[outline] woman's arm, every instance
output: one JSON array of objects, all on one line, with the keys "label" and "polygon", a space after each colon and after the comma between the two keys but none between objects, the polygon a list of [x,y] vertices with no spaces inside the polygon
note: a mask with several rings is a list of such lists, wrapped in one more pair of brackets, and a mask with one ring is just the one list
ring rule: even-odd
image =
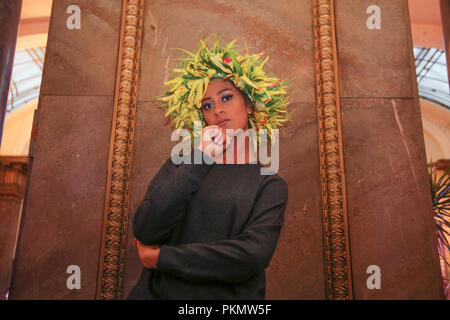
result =
[{"label": "woman's arm", "polygon": [[278,242],[280,231],[284,223],[284,212],[287,204],[288,196],[287,186],[283,179],[279,178],[270,178],[268,183],[263,188],[254,207],[251,219],[241,234],[231,239],[222,240],[206,243],[194,243],[177,246],[162,245],[159,252],[156,268],[192,282],[201,282],[218,281],[235,283],[242,282],[268,266]]},{"label": "woman's arm", "polygon": [[[198,189],[207,173],[212,165],[206,163],[196,164],[194,162],[195,153],[200,153],[201,160],[209,156],[198,149],[193,149],[190,155],[191,159],[191,164],[185,164],[175,165],[170,158],[164,164],[149,184],[147,191],[143,200],[135,212],[132,223],[133,233],[136,239],[141,243],[147,245],[157,245],[169,238],[172,231],[175,225],[183,216],[186,205]],[[212,163],[211,159],[208,163]]]}]

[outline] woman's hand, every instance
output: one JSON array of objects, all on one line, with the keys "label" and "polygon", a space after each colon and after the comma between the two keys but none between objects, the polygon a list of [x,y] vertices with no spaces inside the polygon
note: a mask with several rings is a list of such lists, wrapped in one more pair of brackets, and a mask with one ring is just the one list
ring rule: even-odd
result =
[{"label": "woman's hand", "polygon": [[160,250],[160,246],[154,245],[145,245],[141,243],[136,239],[134,239],[134,245],[137,249],[139,258],[145,267],[153,269],[157,267],[157,263],[158,261]]},{"label": "woman's hand", "polygon": [[221,127],[216,125],[206,126],[206,127],[202,128],[201,137],[201,141],[199,149],[212,157],[215,161],[221,156],[223,156],[223,152],[229,147],[231,142],[231,137],[226,136],[226,131]]}]

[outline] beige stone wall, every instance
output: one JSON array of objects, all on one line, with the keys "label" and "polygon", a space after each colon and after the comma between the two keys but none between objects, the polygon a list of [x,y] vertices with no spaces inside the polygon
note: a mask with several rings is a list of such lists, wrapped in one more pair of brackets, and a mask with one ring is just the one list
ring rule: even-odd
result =
[{"label": "beige stone wall", "polygon": [[[280,136],[280,174],[289,184],[289,203],[285,215],[286,221],[277,250],[268,270],[267,297],[275,299],[325,299],[320,187],[317,140],[317,118],[315,105],[314,53],[312,27],[312,1],[255,1],[189,1],[185,2],[163,1],[145,1],[143,41],[137,111],[131,195],[131,213],[135,210],[144,196],[148,184],[152,177],[167,158],[174,143],[170,142],[171,129],[161,116],[154,97],[165,90],[163,82],[170,75],[176,59],[180,57],[180,52],[170,48],[185,48],[192,51],[196,48],[203,32],[203,37],[216,34],[228,42],[239,36],[238,44],[243,46],[246,42],[255,54],[264,51],[269,57],[268,68],[279,77],[293,80],[292,114],[294,119]],[[129,292],[139,276],[141,266],[130,242],[125,281],[125,293]]]},{"label": "beige stone wall", "polygon": [[[376,1],[380,9],[381,29],[367,29],[366,24],[367,17],[366,9],[375,2],[366,0],[347,1],[336,1],[336,21],[342,114],[344,157],[346,173],[348,210],[354,291],[355,299],[439,299],[442,295],[442,282],[440,276],[430,190],[428,179],[423,133],[418,97],[407,1],[399,0]],[[381,290],[368,290],[366,280],[369,276],[366,271],[369,265],[378,265],[381,270]]]},{"label": "beige stone wall", "polygon": [[[95,294],[105,194],[108,157],[121,16],[121,0],[77,1],[81,11],[81,30],[66,28],[67,8],[74,1],[64,0],[53,2],[52,12],[38,108],[39,112],[37,135],[30,153],[33,159],[19,243],[11,299],[95,299]],[[66,281],[69,276],[66,272],[69,265],[78,265],[81,270],[81,289],[67,290]]]}]

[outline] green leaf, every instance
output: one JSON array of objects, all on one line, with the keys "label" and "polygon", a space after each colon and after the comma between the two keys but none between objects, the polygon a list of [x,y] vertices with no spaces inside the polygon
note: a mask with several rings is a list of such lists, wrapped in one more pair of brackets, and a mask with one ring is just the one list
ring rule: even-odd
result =
[{"label": "green leaf", "polygon": [[242,76],[242,70],[239,63],[237,61],[235,57],[233,56],[231,57],[232,61],[232,64],[235,71],[240,76]]}]

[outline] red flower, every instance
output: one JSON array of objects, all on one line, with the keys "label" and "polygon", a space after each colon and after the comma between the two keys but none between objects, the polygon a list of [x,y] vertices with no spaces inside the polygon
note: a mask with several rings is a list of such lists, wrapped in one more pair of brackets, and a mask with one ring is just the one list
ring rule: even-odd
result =
[{"label": "red flower", "polygon": [[228,64],[232,62],[232,60],[228,57],[224,57],[222,62]]},{"label": "red flower", "polygon": [[280,86],[280,83],[276,82],[278,83],[274,83],[269,87],[273,87]]},{"label": "red flower", "polygon": [[258,122],[261,124],[266,124],[267,123],[267,119],[265,116],[263,119]]}]

